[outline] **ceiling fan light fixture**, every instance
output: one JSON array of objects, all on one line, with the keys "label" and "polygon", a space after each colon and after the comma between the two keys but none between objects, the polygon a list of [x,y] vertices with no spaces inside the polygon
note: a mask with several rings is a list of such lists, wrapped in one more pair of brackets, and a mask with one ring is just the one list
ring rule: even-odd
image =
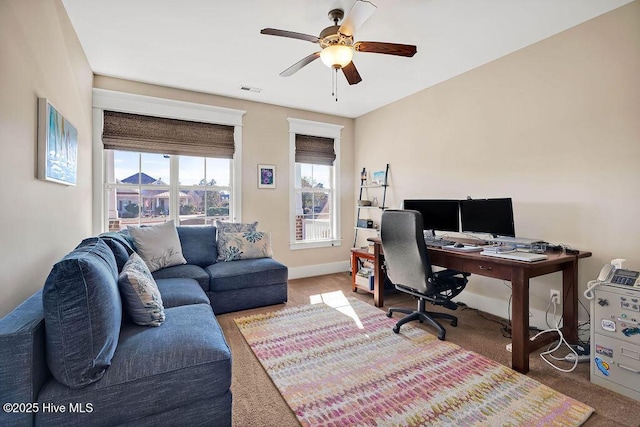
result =
[{"label": "ceiling fan light fixture", "polygon": [[325,47],[321,52],[320,57],[323,63],[328,67],[340,69],[348,65],[351,61],[354,54],[354,50],[352,46],[337,44]]}]

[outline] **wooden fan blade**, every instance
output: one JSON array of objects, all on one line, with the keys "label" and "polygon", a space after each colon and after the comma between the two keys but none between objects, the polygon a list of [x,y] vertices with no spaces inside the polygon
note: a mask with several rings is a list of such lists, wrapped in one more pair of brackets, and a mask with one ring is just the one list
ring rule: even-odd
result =
[{"label": "wooden fan blade", "polygon": [[359,41],[354,44],[354,49],[359,52],[364,52],[384,54],[411,57],[417,52],[416,46],[412,45],[401,44],[381,42]]},{"label": "wooden fan blade", "polygon": [[298,71],[302,68],[315,60],[320,57],[320,52],[316,52],[304,58],[282,72],[281,71],[280,76],[285,77],[291,76],[293,74]]},{"label": "wooden fan blade", "polygon": [[308,41],[314,43],[318,43],[319,41],[318,37],[316,36],[295,32],[289,31],[270,28],[266,28],[261,30],[261,34],[278,36],[283,37],[298,39]]},{"label": "wooden fan blade", "polygon": [[340,33],[347,36],[353,36],[358,28],[376,11],[377,7],[369,1],[357,0],[352,8],[344,19],[339,29]]},{"label": "wooden fan blade", "polygon": [[346,66],[342,68],[343,73],[345,76],[349,84],[352,85],[356,84],[362,81],[362,79],[360,75],[353,62],[353,61]]}]

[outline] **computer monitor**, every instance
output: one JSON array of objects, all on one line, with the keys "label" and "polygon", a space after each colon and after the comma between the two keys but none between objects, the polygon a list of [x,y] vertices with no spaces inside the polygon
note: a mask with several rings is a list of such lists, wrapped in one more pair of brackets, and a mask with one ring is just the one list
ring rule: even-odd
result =
[{"label": "computer monitor", "polygon": [[423,230],[459,232],[459,200],[429,199],[407,199],[402,203],[405,210],[415,210],[421,212],[423,219]]},{"label": "computer monitor", "polygon": [[462,232],[466,232],[489,233],[495,237],[500,236],[506,236],[515,237],[515,231],[512,202],[512,198],[494,198],[490,199],[469,199],[460,201],[461,228]]}]

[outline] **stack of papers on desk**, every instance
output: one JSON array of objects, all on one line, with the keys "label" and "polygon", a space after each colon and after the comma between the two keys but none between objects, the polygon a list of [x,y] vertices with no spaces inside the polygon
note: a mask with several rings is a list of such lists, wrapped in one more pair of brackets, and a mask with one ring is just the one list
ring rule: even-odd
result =
[{"label": "stack of papers on desk", "polygon": [[485,255],[498,258],[510,259],[520,261],[530,262],[544,260],[548,259],[548,255],[517,251],[509,252],[500,252],[482,251],[480,255]]},{"label": "stack of papers on desk", "polygon": [[447,246],[442,246],[443,249],[465,252],[482,251],[484,247],[473,245],[465,245],[462,247],[456,247],[453,245],[445,245]]}]

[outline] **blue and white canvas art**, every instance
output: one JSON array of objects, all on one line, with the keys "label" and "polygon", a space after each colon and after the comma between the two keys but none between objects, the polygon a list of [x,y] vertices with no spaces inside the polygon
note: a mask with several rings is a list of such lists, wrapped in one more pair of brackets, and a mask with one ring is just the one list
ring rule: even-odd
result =
[{"label": "blue and white canvas art", "polygon": [[38,98],[38,104],[38,178],[68,185],[76,185],[77,175],[77,156],[78,150],[77,129],[52,106],[46,98]]}]

